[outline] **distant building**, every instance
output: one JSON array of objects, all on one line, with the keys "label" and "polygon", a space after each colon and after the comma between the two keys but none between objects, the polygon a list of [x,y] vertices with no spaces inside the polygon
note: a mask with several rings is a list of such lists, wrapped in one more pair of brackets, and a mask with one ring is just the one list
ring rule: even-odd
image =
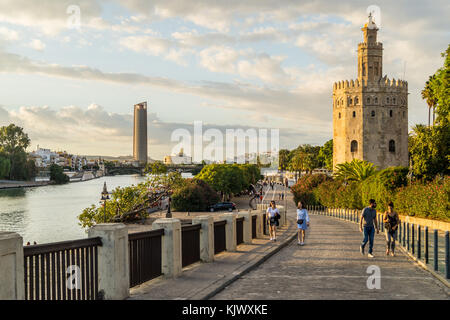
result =
[{"label": "distant building", "polygon": [[183,148],[182,147],[180,151],[177,155],[167,156],[164,157],[164,164],[168,165],[173,164],[192,164],[192,157],[188,156],[184,154]]},{"label": "distant building", "polygon": [[146,164],[148,155],[147,144],[147,102],[142,102],[134,106],[134,120],[133,143],[133,158],[141,164]]},{"label": "distant building", "polygon": [[378,29],[370,14],[369,20],[362,29],[364,41],[358,45],[358,79],[349,81],[340,81],[333,86],[333,167],[344,162],[350,162],[354,159],[364,160],[375,164],[381,169],[391,166],[408,166],[408,83],[403,80],[388,79],[387,76],[383,76],[383,63],[382,58],[383,46],[381,42],[377,42],[377,33]]}]

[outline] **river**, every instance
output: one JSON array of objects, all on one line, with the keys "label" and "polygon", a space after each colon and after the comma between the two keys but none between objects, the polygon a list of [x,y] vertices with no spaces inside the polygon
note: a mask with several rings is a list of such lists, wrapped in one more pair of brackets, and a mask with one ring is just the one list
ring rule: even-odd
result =
[{"label": "river", "polygon": [[23,237],[24,243],[35,241],[39,244],[43,243],[86,238],[88,234],[79,226],[77,217],[83,209],[93,204],[98,205],[105,180],[110,191],[119,186],[123,187],[145,181],[145,177],[137,175],[123,175],[121,176],[109,176],[82,182],[71,183],[63,185],[57,185],[27,188],[0,190],[0,231],[11,231],[19,233]]}]

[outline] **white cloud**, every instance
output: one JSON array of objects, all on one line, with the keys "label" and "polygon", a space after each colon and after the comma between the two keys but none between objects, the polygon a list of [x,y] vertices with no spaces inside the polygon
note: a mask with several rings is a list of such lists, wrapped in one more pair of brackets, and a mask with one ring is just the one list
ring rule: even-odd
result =
[{"label": "white cloud", "polygon": [[28,48],[29,47],[37,51],[43,51],[46,47],[45,43],[44,43],[39,39],[34,39],[28,44]]},{"label": "white cloud", "polygon": [[15,41],[19,40],[19,33],[16,31],[6,27],[0,26],[0,39],[6,41]]}]

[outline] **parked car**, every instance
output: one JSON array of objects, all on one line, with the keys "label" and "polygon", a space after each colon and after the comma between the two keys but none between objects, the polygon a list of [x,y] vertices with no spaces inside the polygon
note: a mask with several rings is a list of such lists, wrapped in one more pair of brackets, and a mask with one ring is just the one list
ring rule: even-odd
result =
[{"label": "parked car", "polygon": [[223,210],[227,210],[231,212],[232,211],[236,209],[236,207],[235,203],[229,202],[219,202],[221,203],[217,203],[209,207],[209,209],[211,212]]}]

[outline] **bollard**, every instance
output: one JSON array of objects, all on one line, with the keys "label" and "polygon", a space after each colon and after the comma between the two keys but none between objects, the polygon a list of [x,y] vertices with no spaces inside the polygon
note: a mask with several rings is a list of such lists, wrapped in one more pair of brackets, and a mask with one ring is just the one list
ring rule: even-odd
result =
[{"label": "bollard", "polygon": [[438,271],[438,230],[435,229],[434,232],[434,270],[437,271]]},{"label": "bollard", "polygon": [[417,249],[417,258],[420,259],[421,259],[421,250],[422,252],[421,247],[421,228],[419,224],[418,227],[418,232]]},{"label": "bollard", "polygon": [[425,259],[425,263],[428,264],[429,262],[429,247],[428,232],[428,228],[426,225],[425,230]]},{"label": "bollard", "polygon": [[450,279],[450,252],[449,252],[450,250],[449,245],[450,247],[449,238],[449,233],[450,232],[446,231],[445,236],[445,261],[446,275],[446,279]]}]

